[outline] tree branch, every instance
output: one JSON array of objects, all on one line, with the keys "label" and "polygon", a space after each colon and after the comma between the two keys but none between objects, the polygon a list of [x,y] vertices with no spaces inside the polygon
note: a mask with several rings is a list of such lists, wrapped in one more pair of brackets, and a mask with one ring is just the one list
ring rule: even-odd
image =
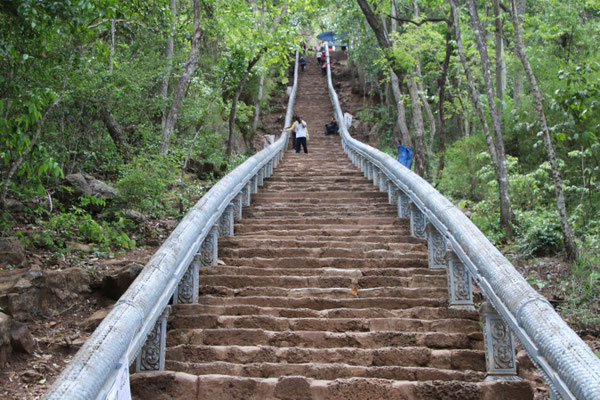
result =
[{"label": "tree branch", "polygon": [[408,23],[418,26],[420,26],[426,23],[433,22],[444,22],[447,24],[451,24],[451,23],[448,19],[444,18],[427,18],[420,21],[419,22],[408,19],[397,17],[390,15],[385,15],[388,17],[400,22],[401,24]]}]

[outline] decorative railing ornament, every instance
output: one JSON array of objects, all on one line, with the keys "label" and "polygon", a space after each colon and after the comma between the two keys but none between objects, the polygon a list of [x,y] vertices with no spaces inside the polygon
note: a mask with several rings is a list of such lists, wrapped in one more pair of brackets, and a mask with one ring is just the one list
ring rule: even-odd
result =
[{"label": "decorative railing ornament", "polygon": [[[500,318],[525,349],[548,383],[555,398],[587,400],[600,400],[600,360],[585,343],[560,317],[546,299],[535,291],[512,265],[459,209],[422,178],[413,173],[390,156],[352,138],[348,132],[338,98],[331,79],[331,69],[327,67],[327,82],[335,117],[340,128],[342,147],[352,160],[358,157],[364,159],[361,165],[367,177],[376,181],[373,170],[382,172],[401,193],[398,197],[399,216],[406,217],[410,211],[412,228],[414,218],[414,233],[420,234],[420,227],[425,227],[422,221],[428,220],[448,241],[453,251],[474,280]],[[505,359],[505,347],[497,347],[498,360]],[[456,287],[456,295],[460,298],[465,287],[464,283]],[[457,264],[456,278],[460,281],[461,267]],[[327,66],[330,66],[328,45],[326,47]],[[500,337],[501,330],[496,329],[496,337]]]},{"label": "decorative railing ornament", "polygon": [[[196,203],[150,260],[133,283],[113,307],[111,311],[77,353],[45,395],[44,399],[60,400],[71,399],[104,399],[119,371],[118,367],[124,359],[130,363],[136,360],[136,371],[158,371],[164,368],[164,344],[169,302],[188,302],[194,283],[190,283],[190,273],[197,275],[196,271],[189,272],[196,258],[200,266],[217,266],[217,243],[219,226],[224,226],[220,234],[232,234],[233,219],[240,214],[234,212],[236,199],[241,199],[243,205],[249,206],[252,193],[256,193],[258,182],[271,174],[274,167],[286,151],[289,133],[284,132],[277,141],[251,157],[219,181]],[[298,54],[296,52],[294,83],[289,99],[285,122],[285,127],[291,124],[297,88]]]}]

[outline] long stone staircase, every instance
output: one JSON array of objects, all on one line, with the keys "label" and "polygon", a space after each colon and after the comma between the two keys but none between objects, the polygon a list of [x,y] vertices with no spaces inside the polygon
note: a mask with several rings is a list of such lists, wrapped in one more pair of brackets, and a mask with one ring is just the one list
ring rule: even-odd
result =
[{"label": "long stone staircase", "polygon": [[310,134],[307,154],[290,151],[243,213],[243,219],[235,225],[235,236],[219,238],[219,266],[201,269],[199,304],[174,305],[168,324],[166,372],[137,374],[131,378],[134,398],[145,399],[506,399],[517,400],[534,398],[528,382],[486,381],[482,336],[477,311],[449,308],[445,270],[428,270],[426,242],[410,236],[407,220],[397,218],[396,207],[388,204],[386,193],[382,193],[354,167],[342,151],[339,136],[324,136],[323,127],[333,117],[326,84],[314,59],[309,57],[306,71],[300,75],[298,96],[295,109],[307,122]]}]

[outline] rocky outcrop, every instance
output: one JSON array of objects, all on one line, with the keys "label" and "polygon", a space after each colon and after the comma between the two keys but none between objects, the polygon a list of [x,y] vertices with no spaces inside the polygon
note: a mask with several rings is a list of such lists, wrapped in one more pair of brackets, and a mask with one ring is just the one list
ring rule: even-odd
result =
[{"label": "rocky outcrop", "polygon": [[0,237],[0,270],[9,266],[13,268],[18,268],[23,267],[26,263],[26,259],[24,246],[18,238],[12,237]]},{"label": "rocky outcrop", "polygon": [[105,276],[102,281],[101,286],[102,294],[105,296],[115,300],[118,300],[140,273],[144,266],[137,263],[132,263],[110,275]]},{"label": "rocky outcrop", "polygon": [[0,271],[0,307],[15,319],[19,321],[27,321],[39,317],[46,317],[57,311],[61,311],[68,306],[68,301],[76,299],[80,296],[91,292],[90,285],[92,279],[90,273],[77,267],[64,270],[55,270],[43,271],[37,267],[26,269]]},{"label": "rocky outcrop", "polygon": [[73,189],[75,194],[79,196],[85,194],[95,196],[95,197],[108,200],[116,197],[120,194],[115,188],[108,184],[99,180],[88,174],[76,173],[65,176],[65,183]]}]

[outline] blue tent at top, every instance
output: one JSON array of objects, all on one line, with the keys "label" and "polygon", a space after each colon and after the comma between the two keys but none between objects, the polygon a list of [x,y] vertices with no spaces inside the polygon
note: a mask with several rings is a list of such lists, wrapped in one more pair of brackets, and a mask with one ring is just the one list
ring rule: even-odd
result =
[{"label": "blue tent at top", "polygon": [[325,31],[316,36],[320,41],[335,42],[338,40],[343,40],[346,36],[347,35],[343,33],[338,37],[337,33],[333,31]]}]

